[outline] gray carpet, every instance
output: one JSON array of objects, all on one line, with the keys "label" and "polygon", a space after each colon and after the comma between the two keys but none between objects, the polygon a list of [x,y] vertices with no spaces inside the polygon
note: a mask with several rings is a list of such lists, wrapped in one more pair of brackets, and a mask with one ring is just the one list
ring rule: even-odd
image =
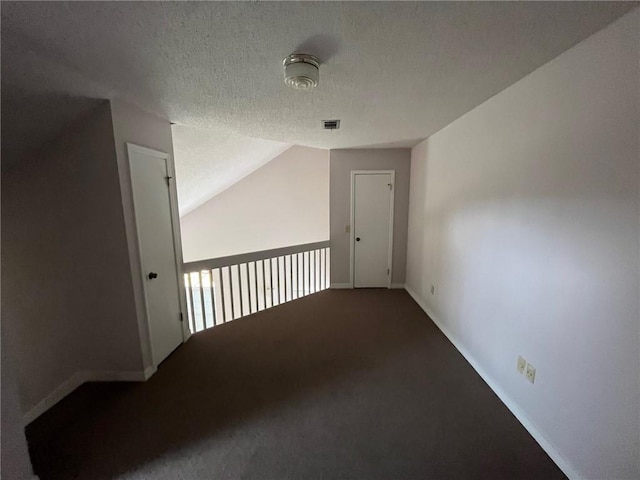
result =
[{"label": "gray carpet", "polygon": [[405,291],[396,290],[325,291],[195,335],[160,366],[158,372],[146,383],[85,384],[26,429],[34,466],[41,479],[354,479],[562,479],[564,475]]}]

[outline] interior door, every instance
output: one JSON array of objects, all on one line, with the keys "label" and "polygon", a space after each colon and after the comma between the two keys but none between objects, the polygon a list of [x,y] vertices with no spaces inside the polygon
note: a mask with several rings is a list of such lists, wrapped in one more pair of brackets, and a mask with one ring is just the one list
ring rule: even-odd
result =
[{"label": "interior door", "polygon": [[140,249],[143,279],[153,362],[155,367],[170,354],[183,340],[179,294],[179,289],[169,185],[171,177],[167,154],[129,144],[128,149],[137,229]]},{"label": "interior door", "polygon": [[392,234],[393,194],[394,172],[365,173],[353,172],[353,224],[353,275],[354,287],[358,288],[371,287],[390,287]]}]

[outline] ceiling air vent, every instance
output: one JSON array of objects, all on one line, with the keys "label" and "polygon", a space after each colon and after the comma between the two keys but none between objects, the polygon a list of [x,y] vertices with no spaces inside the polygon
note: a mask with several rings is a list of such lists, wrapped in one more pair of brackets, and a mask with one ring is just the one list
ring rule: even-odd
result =
[{"label": "ceiling air vent", "polygon": [[340,125],[340,120],[324,120],[323,123],[323,128],[328,130],[332,130],[339,129]]}]

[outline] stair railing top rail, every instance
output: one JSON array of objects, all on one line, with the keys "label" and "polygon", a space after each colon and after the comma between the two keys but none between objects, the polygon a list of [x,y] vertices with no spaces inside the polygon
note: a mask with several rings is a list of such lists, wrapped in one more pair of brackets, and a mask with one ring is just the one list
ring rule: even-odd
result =
[{"label": "stair railing top rail", "polygon": [[262,260],[315,250],[330,247],[330,240],[310,243],[272,249],[209,259],[183,263],[183,273],[187,273],[208,270]]}]

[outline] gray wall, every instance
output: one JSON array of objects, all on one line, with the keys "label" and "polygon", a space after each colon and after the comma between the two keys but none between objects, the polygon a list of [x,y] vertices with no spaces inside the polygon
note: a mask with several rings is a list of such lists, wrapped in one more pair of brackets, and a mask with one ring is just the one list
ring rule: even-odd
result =
[{"label": "gray wall", "polygon": [[2,320],[10,324],[10,340],[15,346],[18,384],[24,414],[55,391],[75,374],[86,371],[115,371],[138,372],[143,369],[140,348],[115,150],[110,105],[105,103],[62,135],[56,142],[2,176]]},{"label": "gray wall", "polygon": [[[640,70],[640,11],[636,11],[569,50],[415,147],[412,156],[407,288],[571,478],[610,479],[640,479],[640,375],[639,316],[640,263],[638,246],[640,227],[639,182]],[[516,359],[520,354],[538,369],[534,385],[516,371]]]},{"label": "gray wall", "polygon": [[410,149],[340,149],[330,151],[330,230],[331,252],[331,284],[347,284],[350,280],[350,234],[345,232],[345,226],[350,224],[351,200],[351,170],[395,170],[394,227],[393,252],[393,267],[392,284],[403,284],[405,280],[408,212],[409,198],[409,182],[411,153]]}]

